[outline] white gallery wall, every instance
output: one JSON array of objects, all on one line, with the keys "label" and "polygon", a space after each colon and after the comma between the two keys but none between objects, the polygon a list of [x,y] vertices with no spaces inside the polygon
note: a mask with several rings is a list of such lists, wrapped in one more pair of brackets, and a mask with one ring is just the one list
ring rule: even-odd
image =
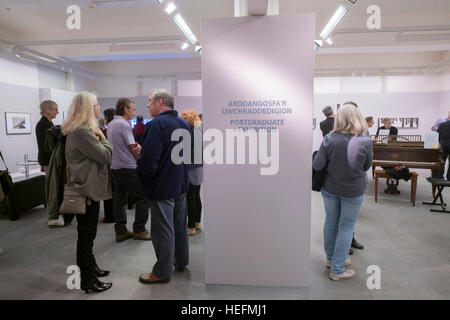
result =
[{"label": "white gallery wall", "polygon": [[[30,160],[37,160],[37,155],[38,151],[35,133],[35,129],[37,122],[41,119],[39,107],[41,101],[48,99],[55,100],[59,105],[59,109],[60,113],[54,121],[55,124],[60,124],[62,120],[63,111],[68,109],[72,97],[74,92],[64,90],[66,86],[66,74],[65,72],[38,66],[36,64],[15,60],[0,56],[0,147],[8,167],[13,172],[17,172],[25,168],[16,164],[18,162],[22,162],[24,158],[24,154],[28,154]],[[6,129],[5,112],[10,112],[29,113],[31,116],[31,134],[15,135],[6,135]],[[76,84],[80,90],[88,90],[93,82],[82,77],[77,77]],[[3,164],[0,164],[0,168],[3,168]]]},{"label": "white gallery wall", "polygon": [[[69,88],[64,72],[43,67],[21,60],[7,58],[0,55],[0,82],[1,86],[0,117],[0,150],[2,150],[11,169],[17,170],[15,163],[22,160],[25,146],[31,159],[37,158],[37,151],[34,147],[36,141],[34,135],[16,136],[6,136],[4,111],[9,110],[23,110],[33,115],[39,113],[38,107],[44,96],[40,97],[39,90],[29,90],[43,88],[53,89],[51,94],[61,101],[60,110],[64,107],[72,89],[76,92],[86,90],[95,92],[101,97],[110,97],[106,100],[99,99],[103,109],[107,107],[114,107],[118,97],[122,96],[131,97],[137,102],[138,109],[137,113],[147,116],[148,93],[154,88],[165,88],[175,94],[175,106],[176,110],[193,109],[200,113],[203,111],[202,99],[201,80],[158,80],[154,79],[103,81],[87,78],[73,74],[73,87]],[[378,77],[322,77],[314,79],[314,86],[315,97],[314,110],[317,126],[313,134],[313,148],[318,148],[322,138],[318,125],[324,118],[320,110],[327,105],[335,106],[348,100],[354,100],[359,104],[364,115],[378,117],[391,116],[419,117],[419,128],[400,131],[401,133],[422,134],[428,131],[436,118],[445,116],[450,109],[450,73],[438,75],[429,75]],[[38,119],[32,118],[32,132]],[[16,153],[20,156],[10,156]],[[27,143],[22,146],[23,140]],[[62,121],[62,111],[60,115]]]},{"label": "white gallery wall", "polygon": [[[419,129],[400,129],[399,134],[414,134],[421,135],[431,131],[431,126],[437,118],[445,116],[450,109],[450,74],[441,75],[396,76],[382,77],[322,77],[314,79],[314,118],[316,118],[316,128],[313,134],[313,149],[317,150],[322,140],[322,134],[318,124],[325,119],[321,111],[325,106],[330,105],[336,110],[336,105],[352,100],[358,104],[364,116],[373,116],[377,124],[378,117],[419,117]],[[178,82],[178,92],[182,92],[184,96],[201,96],[201,80],[184,80]],[[371,134],[376,134],[376,127],[369,130]]]},{"label": "white gallery wall", "polygon": [[[15,164],[24,160],[24,154],[28,154],[30,160],[37,160],[37,154],[38,150],[35,132],[35,127],[40,118],[39,105],[39,89],[35,88],[3,83],[0,83],[0,91],[1,95],[0,108],[0,149],[10,170],[15,173],[21,168]],[[10,135],[6,134],[5,112],[9,112],[26,113],[30,114],[32,134]],[[0,168],[3,168],[3,164],[0,164]]]},{"label": "white gallery wall", "polygon": [[97,84],[94,89],[98,96],[107,98],[112,97],[125,97],[148,96],[153,89],[165,89],[173,93],[176,88],[173,81],[169,80],[143,79],[145,80],[111,80],[97,81]]}]

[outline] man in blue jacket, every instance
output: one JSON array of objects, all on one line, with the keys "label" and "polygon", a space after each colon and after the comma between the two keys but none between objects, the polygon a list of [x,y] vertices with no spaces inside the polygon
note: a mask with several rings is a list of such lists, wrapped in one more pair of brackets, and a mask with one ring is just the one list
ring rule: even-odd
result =
[{"label": "man in blue jacket", "polygon": [[186,193],[189,185],[188,168],[184,163],[176,164],[171,160],[172,150],[180,141],[171,141],[172,133],[178,129],[185,129],[192,136],[191,128],[178,114],[174,109],[174,99],[170,94],[162,90],[154,90],[150,96],[148,107],[153,120],[149,122],[144,132],[141,152],[137,161],[137,175],[144,189],[145,196],[149,199],[151,211],[151,228],[152,240],[157,259],[151,273],[140,274],[139,281],[143,283],[165,283],[170,280],[174,263],[177,270],[182,271],[189,262],[189,254],[187,226]]}]

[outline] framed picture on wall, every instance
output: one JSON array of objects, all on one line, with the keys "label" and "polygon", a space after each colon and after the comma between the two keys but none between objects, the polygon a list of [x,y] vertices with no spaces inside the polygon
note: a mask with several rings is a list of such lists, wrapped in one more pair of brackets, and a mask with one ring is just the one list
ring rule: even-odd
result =
[{"label": "framed picture on wall", "polygon": [[31,114],[27,113],[21,113],[5,112],[6,130],[7,135],[30,134],[31,134]]},{"label": "framed picture on wall", "polygon": [[418,127],[419,118],[402,118],[403,122],[403,128],[406,129],[417,129]]}]

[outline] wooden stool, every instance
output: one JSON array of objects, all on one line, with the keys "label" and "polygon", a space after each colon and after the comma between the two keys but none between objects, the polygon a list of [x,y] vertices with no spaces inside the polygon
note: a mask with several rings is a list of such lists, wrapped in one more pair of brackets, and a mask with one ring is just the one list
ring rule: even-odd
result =
[{"label": "wooden stool", "polygon": [[[415,206],[416,194],[417,184],[417,180],[418,174],[415,172],[409,172],[412,174],[411,181],[411,201],[413,205],[414,206]],[[384,178],[388,179],[390,178],[386,173],[384,170],[375,170],[375,175],[374,173],[375,179],[375,202],[377,202],[378,190],[378,179],[380,178]]]}]

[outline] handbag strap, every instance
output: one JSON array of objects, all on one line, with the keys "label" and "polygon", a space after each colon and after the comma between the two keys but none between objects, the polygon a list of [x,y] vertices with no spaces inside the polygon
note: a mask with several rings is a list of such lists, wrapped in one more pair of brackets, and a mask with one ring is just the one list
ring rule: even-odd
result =
[{"label": "handbag strap", "polygon": [[69,185],[70,185],[70,180],[69,171],[69,167],[70,166],[66,165],[66,184]]},{"label": "handbag strap", "polygon": [[0,150],[0,156],[3,162],[6,169],[6,171],[10,172],[9,171],[9,170],[4,159],[2,154]]}]

